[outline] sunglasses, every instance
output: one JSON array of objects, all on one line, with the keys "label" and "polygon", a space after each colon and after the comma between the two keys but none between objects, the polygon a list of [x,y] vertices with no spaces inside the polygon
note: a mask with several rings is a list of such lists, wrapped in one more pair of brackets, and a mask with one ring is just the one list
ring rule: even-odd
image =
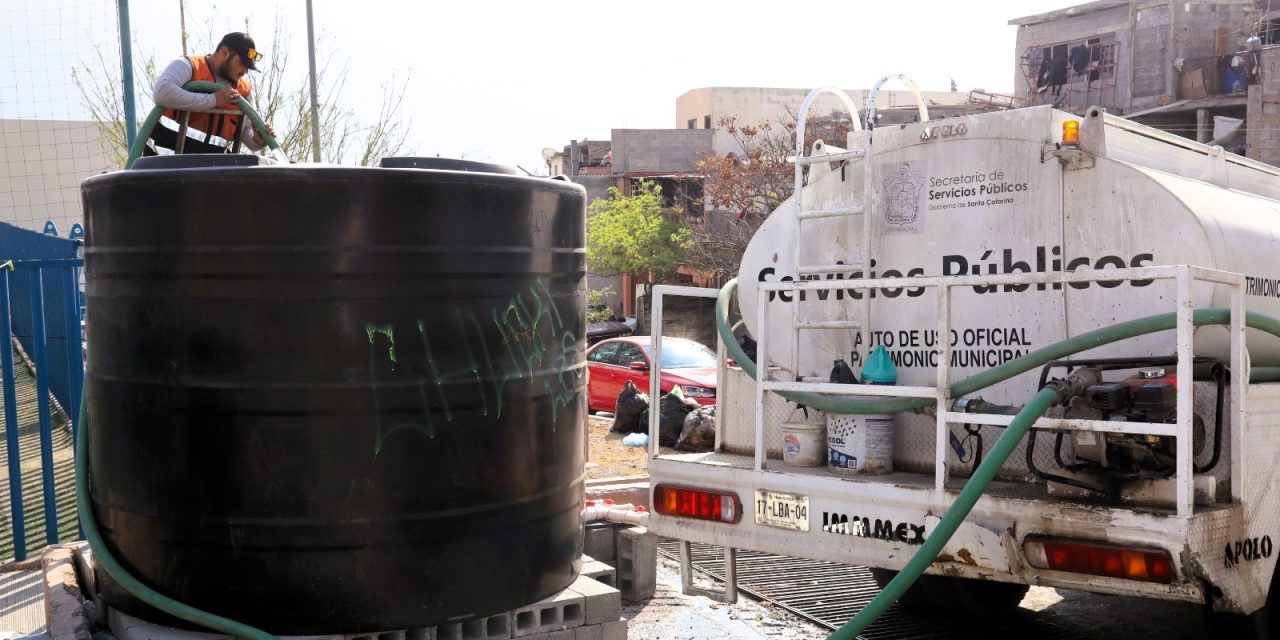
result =
[{"label": "sunglasses", "polygon": [[261,61],[263,57],[261,53],[254,48],[250,48],[243,54],[245,58],[254,63]]}]

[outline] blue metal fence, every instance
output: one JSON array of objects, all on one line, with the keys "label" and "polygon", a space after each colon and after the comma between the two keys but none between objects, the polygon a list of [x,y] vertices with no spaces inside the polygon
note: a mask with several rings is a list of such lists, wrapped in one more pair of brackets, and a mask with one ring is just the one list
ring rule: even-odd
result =
[{"label": "blue metal fence", "polygon": [[[0,223],[0,337],[15,336],[34,365],[39,436],[41,482],[46,543],[58,543],[57,494],[54,482],[53,431],[50,396],[57,399],[72,421],[72,435],[78,418],[84,374],[81,320],[83,304],[79,275],[84,262],[78,255],[83,230],[77,224],[70,239],[59,238],[49,224],[45,235]],[[12,344],[0,349],[0,365],[2,369],[5,440],[14,556],[20,560],[25,558],[27,549],[26,505],[23,500],[18,405],[14,350]]]}]

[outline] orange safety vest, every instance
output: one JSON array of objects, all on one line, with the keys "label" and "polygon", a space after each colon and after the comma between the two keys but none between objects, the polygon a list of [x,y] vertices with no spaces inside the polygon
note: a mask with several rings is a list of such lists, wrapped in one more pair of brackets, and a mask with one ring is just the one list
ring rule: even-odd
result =
[{"label": "orange safety vest", "polygon": [[[232,144],[242,116],[193,112],[189,116],[188,128],[218,136],[226,140],[228,145]],[[207,56],[187,56],[193,70],[192,80],[217,82],[212,69],[209,65]],[[249,100],[251,85],[246,77],[242,77],[237,83],[235,89],[244,99]],[[180,123],[179,112],[173,109],[166,109],[164,116]]]}]

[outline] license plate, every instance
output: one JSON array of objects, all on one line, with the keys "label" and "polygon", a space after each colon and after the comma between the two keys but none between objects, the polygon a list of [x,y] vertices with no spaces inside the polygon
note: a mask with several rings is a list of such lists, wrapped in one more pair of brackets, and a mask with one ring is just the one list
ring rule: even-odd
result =
[{"label": "license plate", "polygon": [[758,490],[754,493],[756,497],[755,520],[757,524],[805,532],[809,531],[809,500],[807,496],[762,490]]}]

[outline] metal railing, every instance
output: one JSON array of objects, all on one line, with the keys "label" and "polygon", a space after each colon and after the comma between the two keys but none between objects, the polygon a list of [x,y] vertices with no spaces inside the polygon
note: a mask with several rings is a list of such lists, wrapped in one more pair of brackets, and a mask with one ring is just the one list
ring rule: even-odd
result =
[{"label": "metal railing", "polygon": [[[1244,275],[1188,265],[1184,265],[1062,273],[919,277],[909,279],[910,286],[937,289],[938,336],[951,335],[951,289],[967,286],[1069,283],[1126,280],[1175,280],[1176,291],[1177,375],[1180,380],[1193,380],[1193,312],[1192,283],[1197,281],[1225,285],[1231,289],[1230,370],[1244,380],[1248,379],[1244,332]],[[947,479],[946,453],[948,445],[949,423],[1008,425],[1011,418],[1005,415],[952,412],[951,407],[951,346],[949,340],[940,340],[936,387],[856,385],[771,380],[768,362],[768,303],[757,303],[757,355],[755,471],[763,471],[767,467],[765,443],[765,393],[787,391],[923,398],[936,400],[935,491],[942,496]],[[1181,384],[1177,387],[1177,419],[1175,424],[1041,418],[1033,428],[1176,436],[1176,507],[1178,517],[1189,517],[1193,510],[1194,494],[1192,484],[1193,385]],[[1245,406],[1245,384],[1232,384],[1231,389],[1231,492],[1233,502],[1240,502],[1244,494],[1243,460],[1243,437]],[[869,289],[902,287],[904,278],[879,278],[862,280],[773,282],[759,283],[760,292],[813,291],[856,288]],[[660,368],[659,353],[654,353],[654,369]]]},{"label": "metal railing", "polygon": [[[79,281],[79,271],[85,262],[78,258],[10,260],[0,264],[0,334],[10,341],[8,348],[0,349],[0,365],[3,378],[3,403],[12,542],[15,560],[25,559],[27,552],[27,507],[23,494],[22,461],[15,352],[15,309],[29,311],[32,334],[26,344],[35,380],[38,424],[40,480],[46,544],[59,543],[58,495],[54,477],[53,411],[55,399],[50,389],[55,370],[61,369],[66,377],[66,397],[59,400],[71,424],[72,438],[79,413],[84,376]],[[62,357],[51,357],[50,343],[58,334],[66,341]]]}]

